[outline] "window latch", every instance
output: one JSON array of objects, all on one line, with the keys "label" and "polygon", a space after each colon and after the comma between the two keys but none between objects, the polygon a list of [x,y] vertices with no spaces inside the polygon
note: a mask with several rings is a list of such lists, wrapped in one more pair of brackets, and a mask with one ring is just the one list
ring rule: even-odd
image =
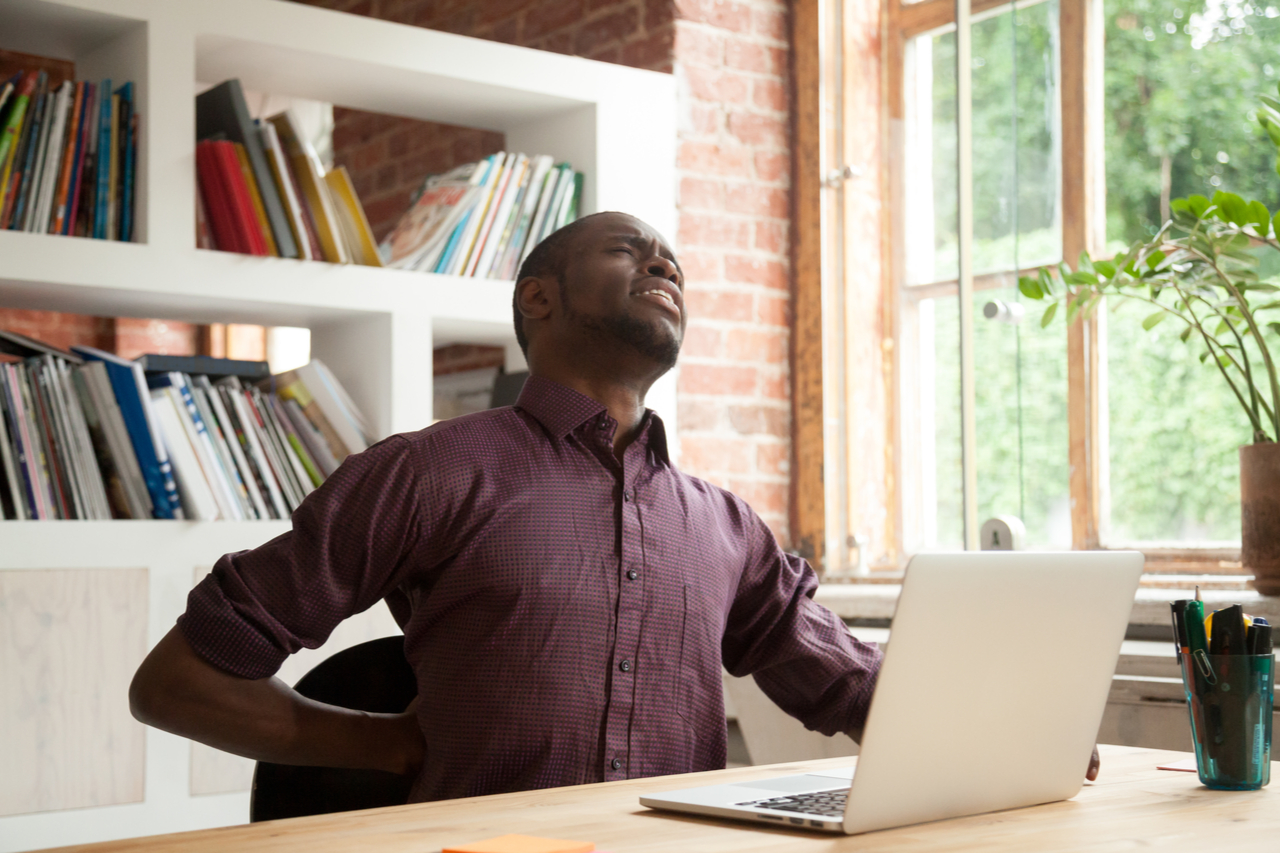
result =
[{"label": "window latch", "polygon": [[862,168],[849,165],[844,165],[843,167],[830,170],[826,175],[822,183],[828,187],[838,187],[844,182],[860,176],[864,173]]}]

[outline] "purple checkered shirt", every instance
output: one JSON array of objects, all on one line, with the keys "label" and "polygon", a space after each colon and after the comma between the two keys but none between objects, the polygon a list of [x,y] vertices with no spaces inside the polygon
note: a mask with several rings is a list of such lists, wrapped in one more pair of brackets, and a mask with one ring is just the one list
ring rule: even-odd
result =
[{"label": "purple checkered shirt", "polygon": [[411,802],[722,768],[727,755],[721,665],[734,675],[752,674],[772,700],[813,729],[829,734],[863,727],[879,666],[879,652],[851,638],[840,619],[811,600],[818,581],[806,562],[783,552],[767,527],[739,497],[677,470],[669,461],[663,422],[651,411],[620,463],[611,451],[616,423],[600,403],[551,381],[532,376],[515,406],[490,410],[387,439],[346,462],[294,512],[292,530],[254,550],[226,555],[192,592],[179,626],[198,654],[225,671],[252,679],[271,676],[291,652],[320,646],[341,621],[386,599],[405,632],[406,655],[417,676],[426,756]]}]

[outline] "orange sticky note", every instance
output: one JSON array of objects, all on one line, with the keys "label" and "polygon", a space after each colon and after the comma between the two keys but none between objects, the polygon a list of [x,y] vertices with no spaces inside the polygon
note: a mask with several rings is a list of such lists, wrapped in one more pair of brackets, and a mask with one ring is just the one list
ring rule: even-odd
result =
[{"label": "orange sticky note", "polygon": [[593,853],[595,847],[593,843],[558,839],[543,838],[516,834],[510,834],[464,845],[443,848],[442,853]]}]

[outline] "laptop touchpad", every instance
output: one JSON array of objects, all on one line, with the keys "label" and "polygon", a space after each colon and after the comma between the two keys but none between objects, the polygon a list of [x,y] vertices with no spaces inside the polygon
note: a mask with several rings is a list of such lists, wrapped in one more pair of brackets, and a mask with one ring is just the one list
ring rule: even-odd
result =
[{"label": "laptop touchpad", "polygon": [[810,775],[779,777],[751,782],[733,783],[731,787],[740,787],[760,789],[788,793],[796,793],[829,789],[833,787],[833,782],[832,778]]}]

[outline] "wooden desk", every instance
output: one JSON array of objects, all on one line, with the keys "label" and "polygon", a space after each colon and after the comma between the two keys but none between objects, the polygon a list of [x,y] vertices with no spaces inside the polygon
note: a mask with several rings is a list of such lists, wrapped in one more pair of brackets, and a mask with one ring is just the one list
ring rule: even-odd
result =
[{"label": "wooden desk", "polygon": [[1280,790],[1272,786],[1257,792],[1217,792],[1201,787],[1195,774],[1155,770],[1156,764],[1186,758],[1187,754],[1103,745],[1101,779],[1065,802],[847,837],[673,815],[646,809],[636,802],[641,793],[729,781],[743,781],[822,767],[847,766],[851,759],[845,758],[528,792],[272,822],[70,848],[62,850],[209,853],[228,851],[306,851],[310,853],[432,853],[443,846],[514,833],[594,841],[599,849],[611,853],[742,853],[752,851],[889,851],[896,853],[963,851],[1002,852],[1171,850],[1204,853],[1280,850]]}]

